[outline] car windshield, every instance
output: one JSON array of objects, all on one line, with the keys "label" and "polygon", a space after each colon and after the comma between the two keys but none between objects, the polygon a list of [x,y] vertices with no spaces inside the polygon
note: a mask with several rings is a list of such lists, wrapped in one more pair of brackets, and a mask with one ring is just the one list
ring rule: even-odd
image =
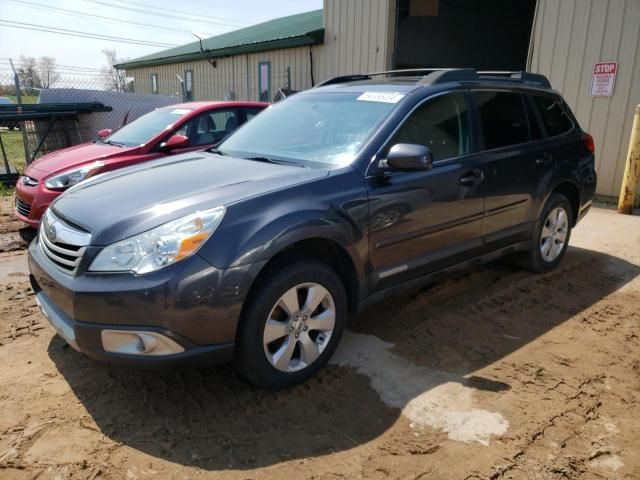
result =
[{"label": "car windshield", "polygon": [[353,161],[356,155],[393,108],[402,95],[396,94],[342,93],[324,92],[326,93],[308,93],[295,95],[280,103],[275,104],[262,112],[218,146],[217,151],[236,157],[273,161],[294,162],[303,166],[339,167],[349,164]]},{"label": "car windshield", "polygon": [[185,115],[191,112],[191,109],[169,107],[155,110],[146,114],[120,129],[105,139],[100,142],[123,146],[136,146],[144,144],[163,131],[171,127],[180,119]]}]

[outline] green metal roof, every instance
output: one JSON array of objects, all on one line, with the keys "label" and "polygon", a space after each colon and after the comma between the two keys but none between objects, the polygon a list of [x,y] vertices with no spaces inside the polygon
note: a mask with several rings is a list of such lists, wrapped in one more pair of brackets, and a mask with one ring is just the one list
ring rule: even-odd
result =
[{"label": "green metal roof", "polygon": [[[323,43],[324,37],[324,31],[322,23],[322,9],[275,19],[259,24],[237,30],[201,41],[206,58],[214,58],[270,50]],[[128,69],[203,59],[203,54],[200,49],[200,42],[196,41],[191,43],[141,57],[116,65],[117,68]]]}]

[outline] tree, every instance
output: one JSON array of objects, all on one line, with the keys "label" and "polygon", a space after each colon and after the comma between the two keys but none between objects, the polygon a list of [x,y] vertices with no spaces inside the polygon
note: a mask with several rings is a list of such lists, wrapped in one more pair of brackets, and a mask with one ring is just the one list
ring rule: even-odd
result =
[{"label": "tree", "polygon": [[56,70],[56,62],[55,58],[46,56],[41,56],[38,62],[38,70],[40,78],[42,84],[42,88],[50,88],[60,77]]},{"label": "tree", "polygon": [[126,72],[123,70],[119,70],[114,66],[125,61],[125,59],[117,59],[116,49],[105,49],[101,51],[105,55],[108,65],[102,68],[102,76],[103,74],[106,89],[114,91],[123,92],[127,91],[127,83]]},{"label": "tree", "polygon": [[27,57],[22,55],[19,57],[17,73],[18,74],[21,86],[25,88],[42,88],[42,83],[39,72],[38,61],[33,57]]}]

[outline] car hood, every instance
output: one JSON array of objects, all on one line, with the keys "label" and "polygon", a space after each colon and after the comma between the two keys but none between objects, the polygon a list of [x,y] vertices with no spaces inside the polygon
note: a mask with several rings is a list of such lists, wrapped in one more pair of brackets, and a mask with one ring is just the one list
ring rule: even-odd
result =
[{"label": "car hood", "polygon": [[41,179],[44,176],[63,171],[89,162],[127,155],[136,152],[141,147],[121,147],[107,144],[97,143],[87,143],[66,148],[46,155],[33,162],[26,170],[25,174],[37,179]]},{"label": "car hood", "polygon": [[247,198],[326,176],[330,172],[325,169],[316,169],[246,160],[204,152],[192,152],[140,164],[100,175],[81,183],[67,191],[52,204],[52,209],[64,219],[91,232],[93,245],[106,245],[145,231],[167,222],[199,210],[231,204]]}]

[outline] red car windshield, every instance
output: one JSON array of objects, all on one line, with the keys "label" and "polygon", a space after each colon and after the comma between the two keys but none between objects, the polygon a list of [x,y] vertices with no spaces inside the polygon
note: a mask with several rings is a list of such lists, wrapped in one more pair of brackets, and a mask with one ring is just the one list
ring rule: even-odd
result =
[{"label": "red car windshield", "polygon": [[185,115],[191,112],[191,109],[185,108],[180,108],[168,107],[155,110],[146,114],[120,129],[105,139],[100,141],[108,144],[131,147],[144,144],[160,133],[173,125]]}]

